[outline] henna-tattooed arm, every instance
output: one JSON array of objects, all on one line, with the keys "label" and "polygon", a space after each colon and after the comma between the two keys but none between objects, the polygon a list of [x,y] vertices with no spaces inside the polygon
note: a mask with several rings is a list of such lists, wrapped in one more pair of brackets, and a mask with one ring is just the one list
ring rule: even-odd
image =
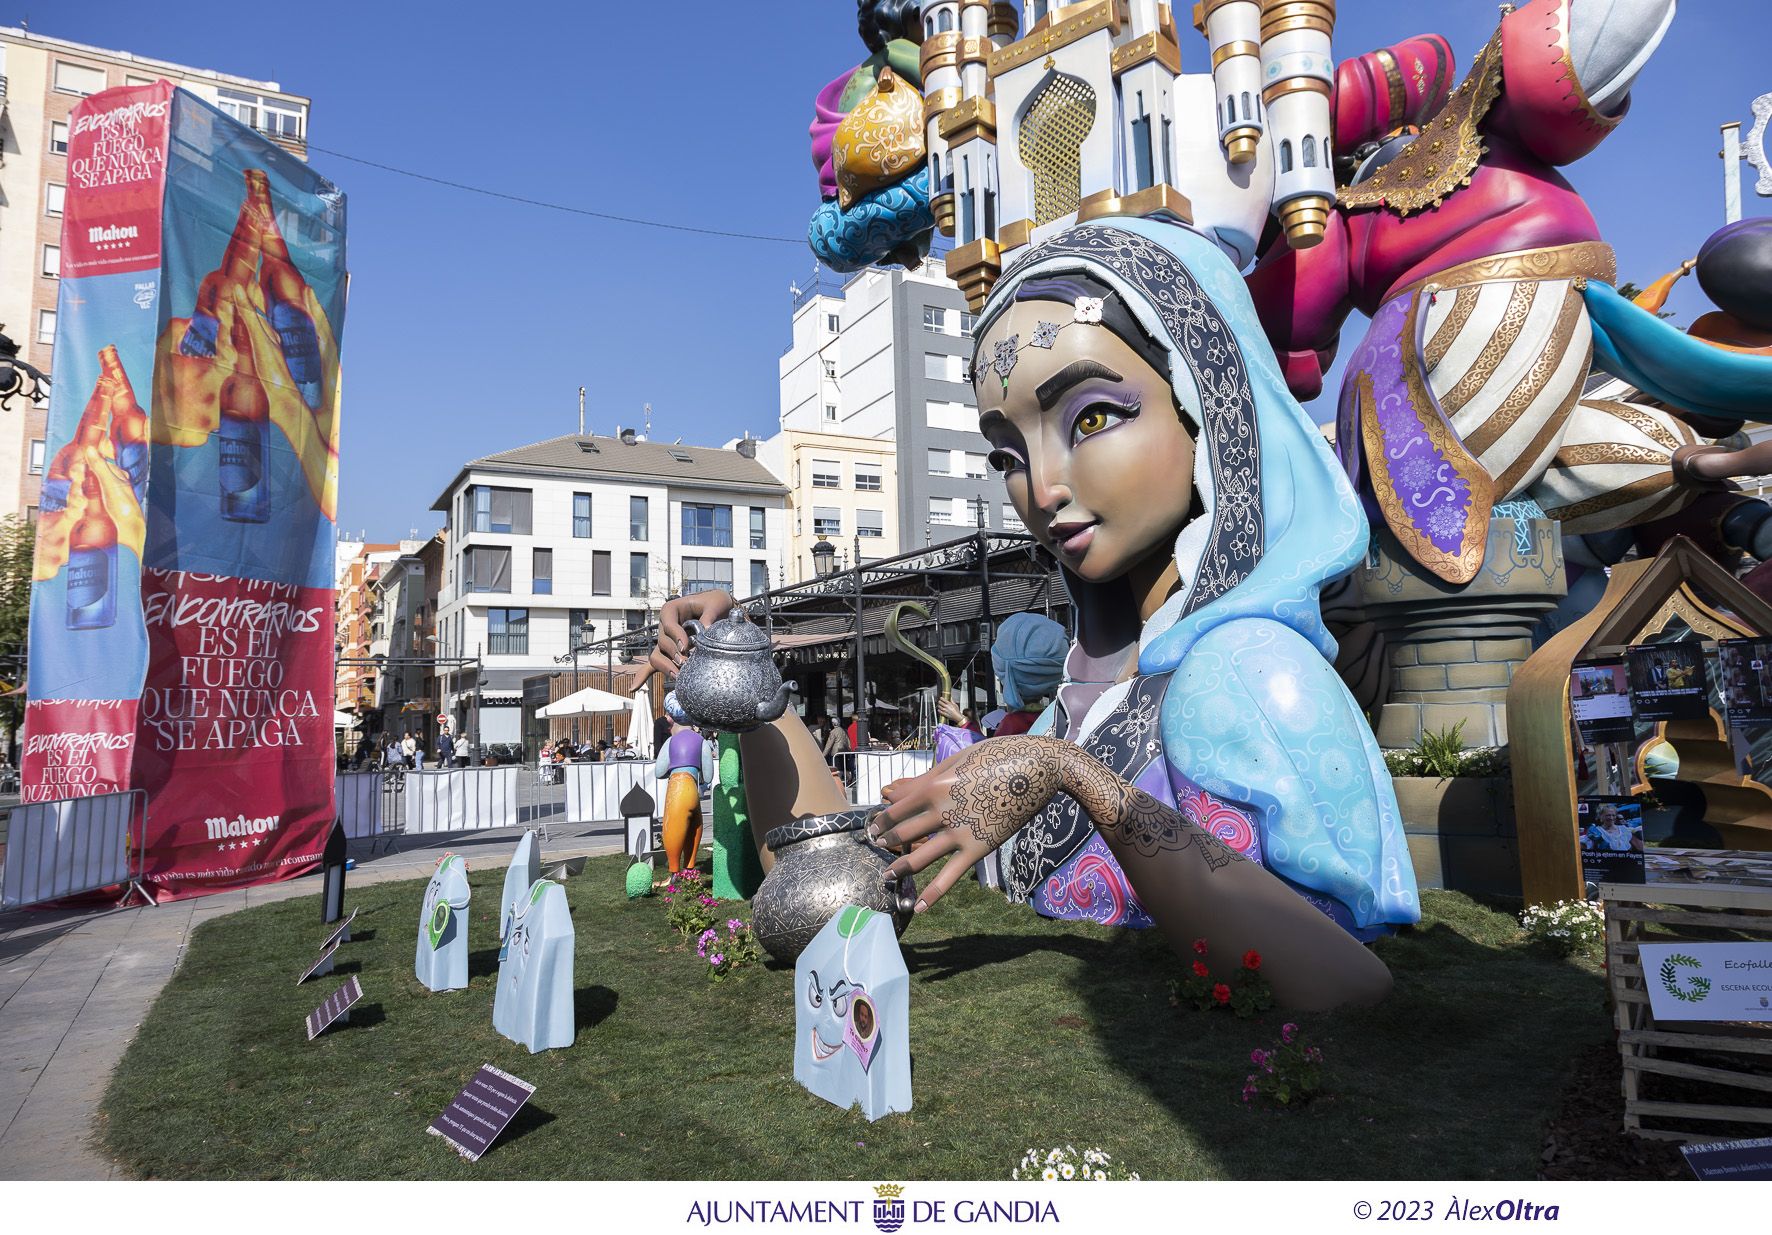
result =
[{"label": "henna-tattooed arm", "polygon": [[1209,870],[1215,871],[1233,862],[1243,860],[1243,856],[1214,838],[1175,809],[1166,806],[1145,791],[1127,783],[1077,747],[1073,747],[1061,758],[1063,791],[1074,799],[1104,836],[1148,857],[1162,851],[1195,848]]}]

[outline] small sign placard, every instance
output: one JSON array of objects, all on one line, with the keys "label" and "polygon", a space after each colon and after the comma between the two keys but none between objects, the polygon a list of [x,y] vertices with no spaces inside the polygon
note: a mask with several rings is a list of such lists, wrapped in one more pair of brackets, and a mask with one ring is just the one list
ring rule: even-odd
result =
[{"label": "small sign placard", "polygon": [[351,912],[334,930],[322,944],[322,950],[328,950],[334,948],[339,944],[351,941],[350,928],[358,912],[358,908],[353,908]]},{"label": "small sign placard", "polygon": [[1679,942],[1671,944],[1643,944],[1639,946],[1644,982],[1656,1021],[1674,1020],[1772,1022],[1772,943],[1756,942],[1712,943]]},{"label": "small sign placard", "polygon": [[471,1162],[477,1162],[535,1092],[534,1086],[491,1065],[484,1065],[427,1129],[428,1133],[439,1136]]},{"label": "small sign placard", "polygon": [[1697,1179],[1752,1180],[1772,1180],[1772,1137],[1731,1141],[1682,1145],[1681,1150],[1689,1167]]},{"label": "small sign placard", "polygon": [[312,977],[323,975],[332,972],[335,954],[339,945],[337,941],[331,941],[317,960],[298,979],[298,986]]},{"label": "small sign placard", "polygon": [[311,1041],[338,1019],[348,1018],[349,1008],[361,999],[363,994],[358,977],[353,976],[306,1017],[307,1039]]}]

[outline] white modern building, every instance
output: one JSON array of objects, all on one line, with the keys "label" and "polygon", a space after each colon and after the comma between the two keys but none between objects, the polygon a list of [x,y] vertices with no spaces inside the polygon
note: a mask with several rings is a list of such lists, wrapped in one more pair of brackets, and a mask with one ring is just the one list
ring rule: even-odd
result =
[{"label": "white modern building", "polygon": [[566,435],[477,459],[466,464],[432,505],[447,516],[449,550],[437,602],[440,655],[482,659],[479,682],[471,668],[443,676],[441,706],[468,733],[475,702],[480,739],[487,744],[521,742],[523,682],[534,675],[560,672],[575,630],[581,643],[645,625],[668,597],[716,587],[745,598],[779,583],[787,550],[786,487],[756,459],[756,441],[746,438],[728,450],[653,442],[627,431],[616,437]]},{"label": "white modern building", "polygon": [[[794,297],[791,343],[779,362],[781,436],[769,439],[766,454],[785,461],[795,448],[782,438],[814,434],[890,442],[897,456],[896,513],[897,549],[901,552],[966,536],[978,529],[1021,530],[1000,482],[984,465],[989,448],[977,428],[977,407],[965,370],[972,351],[974,318],[958,288],[945,277],[938,254],[916,270],[869,269],[845,278],[826,271]],[[782,475],[795,489],[796,515],[803,515],[808,539],[815,507],[837,505],[816,492],[803,497],[790,472]],[[845,547],[854,533],[846,525],[839,532]]]}]

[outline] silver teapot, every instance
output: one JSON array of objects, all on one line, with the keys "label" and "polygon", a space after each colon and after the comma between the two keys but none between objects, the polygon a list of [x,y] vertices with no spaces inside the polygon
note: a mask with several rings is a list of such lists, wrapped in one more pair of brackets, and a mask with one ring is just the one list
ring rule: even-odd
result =
[{"label": "silver teapot", "polygon": [[784,681],[774,662],[769,635],[738,611],[706,627],[693,618],[682,624],[694,643],[679,672],[674,690],[679,704],[695,726],[736,733],[744,732],[776,720],[785,712],[794,682]]},{"label": "silver teapot", "polygon": [[871,843],[865,828],[879,807],[871,806],[803,818],[768,831],[764,844],[774,855],[774,863],[752,900],[752,925],[758,942],[778,961],[792,964],[818,933],[848,903],[889,915],[900,937],[911,921],[917,897],[915,879],[908,875],[888,883],[885,874],[895,855]]}]

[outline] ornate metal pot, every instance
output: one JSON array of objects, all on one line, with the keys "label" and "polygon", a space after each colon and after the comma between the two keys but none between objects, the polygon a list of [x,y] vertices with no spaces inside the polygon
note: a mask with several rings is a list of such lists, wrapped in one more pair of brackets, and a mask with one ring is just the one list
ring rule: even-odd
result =
[{"label": "ornate metal pot", "polygon": [[674,692],[680,706],[696,726],[732,732],[745,732],[779,718],[786,709],[792,682],[784,682],[775,664],[768,635],[739,612],[706,626],[692,619],[683,624],[694,643],[679,672]]},{"label": "ornate metal pot", "polygon": [[753,926],[760,944],[777,960],[791,964],[846,903],[889,914],[900,936],[909,924],[916,899],[915,881],[907,876],[892,887],[885,886],[882,875],[895,856],[867,841],[866,824],[878,807],[864,807],[800,820],[768,831],[764,842],[774,854],[775,864],[752,900]]}]

